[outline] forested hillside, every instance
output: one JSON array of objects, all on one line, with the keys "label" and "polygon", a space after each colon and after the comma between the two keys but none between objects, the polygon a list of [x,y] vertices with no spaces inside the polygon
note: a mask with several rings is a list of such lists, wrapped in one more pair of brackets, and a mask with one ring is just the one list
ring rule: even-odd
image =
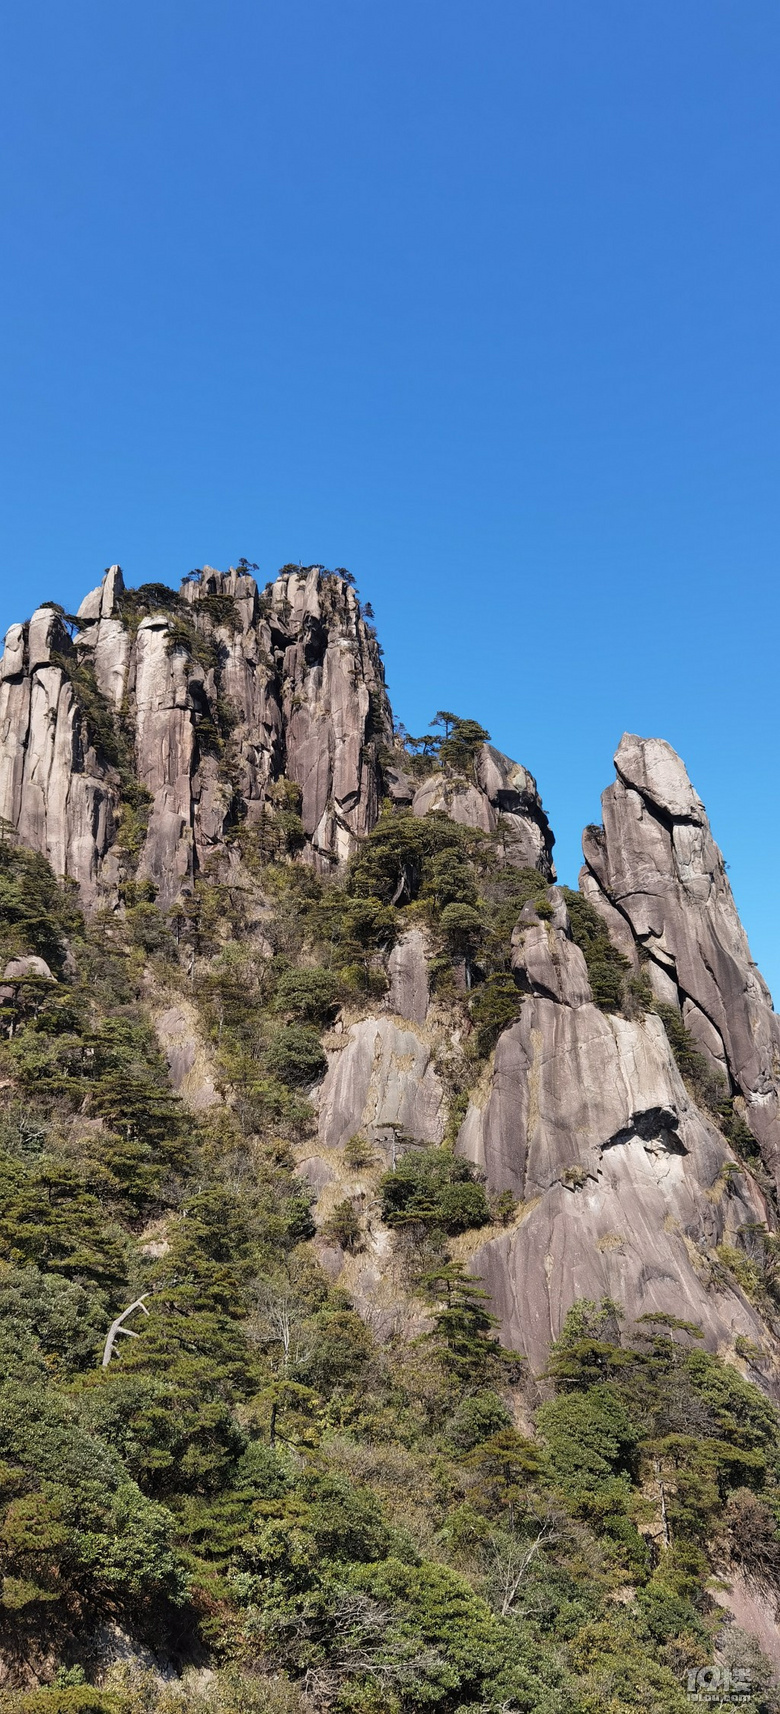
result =
[{"label": "forested hillside", "polygon": [[[171,825],[170,782],[146,787],[137,770],[138,703],[111,699],[74,651],[44,664],[83,721],[85,772],[116,805],[97,868],[64,880],[13,817],[0,829],[0,1576],[0,1707],[8,1714],[309,1714],[462,1714],[483,1709],[551,1714],[684,1714],[702,1688],[755,1714],[780,1710],[770,1655],[780,1584],[780,1441],[776,1403],[780,1252],[772,1177],[737,1076],[706,1055],[686,1013],[589,894],[553,886],[549,832],[531,777],[492,749],[479,723],[444,712],[431,735],[392,732],[374,640],[360,632],[375,701],[351,683],[365,726],[354,756],[364,798],[351,797],[334,759],[321,803],[299,717],[313,683],[320,720],[328,683],[309,653],[259,664],[285,695],[299,667],[298,759],[277,725],[272,767],[252,801],[241,767],[263,770],[224,696],[220,731],[206,718],[215,653],[193,697],[195,833],[175,886],[160,887],[159,865]],[[594,1153],[572,1104],[592,1072],[570,1037],[556,1123],[577,1145],[544,1176],[534,1126],[552,1126],[527,1042],[554,1043],[576,1024],[632,1066],[627,1129],[611,1118]],[[649,1207],[637,1178],[609,1179],[612,1159],[640,1159],[662,1212],[652,1250],[622,1264],[627,1233],[598,1226],[598,1209]],[[556,1232],[571,1232],[559,1325],[553,1319],[531,1235],[550,1206]],[[166,657],[194,660],[198,636],[173,614]],[[228,777],[218,836],[207,827],[205,784]],[[580,1259],[597,1281],[626,1280],[626,1294],[575,1291]]]}]

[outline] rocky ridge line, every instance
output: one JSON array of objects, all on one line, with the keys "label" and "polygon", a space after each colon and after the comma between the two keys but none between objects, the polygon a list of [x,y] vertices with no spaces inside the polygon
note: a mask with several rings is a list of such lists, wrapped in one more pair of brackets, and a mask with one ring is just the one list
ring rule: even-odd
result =
[{"label": "rocky ridge line", "polygon": [[10,627],[0,667],[0,814],[30,847],[46,855],[56,873],[77,881],[85,907],[114,902],[126,877],[151,880],[165,908],[210,864],[226,874],[236,869],[235,829],[271,816],[280,825],[295,801],[303,853],[325,873],[342,866],[376,822],[383,792],[418,815],[442,808],[456,820],[492,832],[502,823],[509,861],[538,863],[550,874],[551,834],[531,775],[489,745],[482,746],[474,782],[449,782],[439,773],[418,786],[392,764],[393,726],[378,644],[350,583],[320,567],[285,572],[261,593],[254,578],[242,570],[204,572],[182,583],[178,596],[159,585],[126,591],[120,567],[112,566],[77,610],[74,639],[56,607],[39,608],[27,624]]}]

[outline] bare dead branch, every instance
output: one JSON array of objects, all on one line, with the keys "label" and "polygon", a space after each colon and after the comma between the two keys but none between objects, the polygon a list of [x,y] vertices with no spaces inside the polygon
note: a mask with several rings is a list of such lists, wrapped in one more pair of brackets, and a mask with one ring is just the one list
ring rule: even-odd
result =
[{"label": "bare dead branch", "polygon": [[129,1305],[114,1321],[109,1328],[103,1353],[102,1366],[106,1367],[110,1363],[114,1348],[116,1337],[121,1334],[135,1338],[140,1337],[133,1330],[123,1325],[125,1319],[140,1307],[147,1317],[150,1313],[145,1306],[145,1299],[151,1294],[147,1293]]}]

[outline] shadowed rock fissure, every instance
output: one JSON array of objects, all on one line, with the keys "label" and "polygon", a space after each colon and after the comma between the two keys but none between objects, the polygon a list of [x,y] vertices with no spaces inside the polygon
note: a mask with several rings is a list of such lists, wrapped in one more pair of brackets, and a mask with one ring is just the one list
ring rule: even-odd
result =
[{"label": "shadowed rock fissure", "polygon": [[688,1151],[678,1133],[679,1117],[676,1111],[670,1108],[654,1108],[634,1114],[629,1123],[602,1144],[602,1151],[630,1142],[636,1138],[645,1143],[658,1142],[672,1154],[686,1155]]}]

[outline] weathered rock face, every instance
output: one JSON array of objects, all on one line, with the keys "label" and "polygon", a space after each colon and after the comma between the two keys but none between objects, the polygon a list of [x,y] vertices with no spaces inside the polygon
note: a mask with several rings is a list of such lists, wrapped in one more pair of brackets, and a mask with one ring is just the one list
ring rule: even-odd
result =
[{"label": "weathered rock face", "polygon": [[423,816],[434,811],[447,813],[456,823],[498,836],[506,862],[518,867],[535,867],[550,880],[556,875],[551,856],[554,842],[534,778],[523,766],[514,762],[486,742],[479,747],[475,759],[473,780],[453,779],[442,773],[435,773],[425,780],[413,795],[411,805],[414,815]]},{"label": "weathered rock face", "polygon": [[430,1000],[429,980],[425,937],[420,929],[413,928],[402,935],[390,953],[387,961],[389,985],[385,1003],[390,1011],[417,1024],[424,1024]]},{"label": "weathered rock face", "polygon": [[120,567],[112,566],[78,609],[75,639],[51,607],[9,630],[0,671],[0,814],[17,828],[23,841],[48,856],[56,872],[77,880],[86,906],[115,898],[122,874],[151,879],[161,906],[169,906],[211,859],[229,871],[237,856],[228,834],[300,812],[304,854],[326,873],[343,863],[377,822],[381,795],[421,816],[433,808],[499,837],[508,863],[535,866],[552,878],[552,838],[533,777],[487,743],[477,751],[470,780],[437,774],[417,789],[402,767],[388,764],[394,730],[376,638],[348,581],[319,567],[282,574],[262,593],[246,570],[205,571],[184,581],[177,596],[162,585],[126,591]]},{"label": "weathered rock face", "polygon": [[[179,590],[128,591],[114,566],[79,608],[75,636],[51,607],[9,631],[0,669],[0,815],[61,874],[76,879],[87,907],[115,898],[130,869],[153,880],[160,904],[169,905],[205,869],[227,876],[238,866],[241,840],[293,831],[304,857],[325,873],[338,868],[376,824],[382,794],[419,816],[438,811],[495,837],[506,862],[554,878],[551,833],[531,774],[486,743],[460,778],[441,771],[419,783],[392,749],[393,727],[376,639],[348,582],[317,567],[283,574],[262,593],[246,570],[202,573]],[[731,1351],[738,1336],[750,1339],[772,1375],[771,1342],[756,1311],[710,1259],[720,1243],[736,1241],[741,1227],[775,1220],[761,1192],[709,1114],[697,1107],[681,1079],[658,1014],[607,1015],[594,1004],[585,958],[573,939],[563,891],[550,885],[545,918],[527,904],[512,936],[511,966],[523,1002],[518,1022],[504,1032],[462,1124],[458,1144],[497,1191],[512,1189],[521,1205],[515,1225],[484,1243],[471,1264],[486,1279],[506,1337],[539,1368],[568,1308],[577,1297],[613,1296],[631,1317],[658,1311],[697,1320],[711,1346]],[[662,741],[624,737],[616,756],[617,781],[604,795],[604,827],[586,830],[582,889],[637,975],[647,970],[657,999],[673,1004],[755,1133],[765,1160],[780,1178],[780,1025],[750,953],[704,809],[677,755]],[[441,1069],[456,1049],[447,1012],[428,992],[428,943],[417,919],[388,955],[388,991],[376,1014],[344,1031],[319,1092],[318,1171],[330,1190],[330,1162],[356,1132],[365,1131],[389,1160],[396,1147],[442,1142],[448,1104]],[[185,1009],[173,1007],[156,1020],[174,1082],[194,1107],[219,1098]]]},{"label": "weathered rock face", "polygon": [[159,1046],[166,1057],[171,1086],[182,1099],[191,1112],[201,1112],[219,1103],[221,1098],[217,1091],[213,1069],[202,1039],[197,1013],[191,1002],[180,997],[178,1003],[152,1015]]},{"label": "weathered rock face", "polygon": [[444,1091],[431,1061],[430,1048],[416,1029],[401,1029],[390,1017],[370,1017],[352,1027],[344,1047],[332,1052],[319,1095],[319,1142],[325,1150],[342,1148],[354,1134],[361,1131],[384,1145],[392,1144],[393,1133],[426,1145],[441,1142],[444,1128]]},{"label": "weathered rock face", "polygon": [[744,1098],[744,1115],[759,1143],[765,1161],[780,1183],[780,1020],[773,1011],[770,995],[753,961],[726,875],[722,856],[713,839],[706,813],[679,757],[666,742],[625,735],[616,754],[617,782],[602,795],[604,828],[587,828],[583,844],[586,866],[582,888],[604,914],[612,933],[617,915],[624,927],[614,936],[622,947],[626,930],[643,953],[657,998],[680,1006],[684,1021],[710,1062],[727,1073],[730,1090]]},{"label": "weathered rock face", "polygon": [[540,922],[528,906],[515,936],[514,963],[527,997],[519,1021],[500,1037],[486,1101],[471,1104],[459,1136],[458,1149],[482,1169],[494,1189],[511,1188],[522,1204],[518,1225],[480,1248],[472,1264],[488,1285],[506,1342],[525,1352],[537,1369],[575,1299],[613,1297],[631,1318],[658,1311],[699,1322],[711,1347],[727,1349],[741,1333],[770,1355],[760,1318],[738,1291],[722,1285],[706,1260],[720,1243],[732,1241],[741,1226],[769,1218],[764,1199],[746,1172],[738,1171],[725,1139],[691,1100],[677,1070],[662,1023],[653,1013],[634,1020],[604,1014],[592,1003],[584,957],[569,939],[561,897],[551,888],[552,921]]},{"label": "weathered rock face", "polygon": [[0,667],[0,817],[15,826],[23,843],[47,855],[56,873],[77,878],[88,906],[97,898],[105,858],[115,838],[119,799],[117,774],[99,758],[68,673],[75,656],[69,633],[53,608],[40,608],[26,626],[16,625],[10,629]]},{"label": "weathered rock face", "polygon": [[[379,749],[392,741],[392,723],[377,644],[353,590],[343,579],[318,569],[282,576],[262,595],[249,574],[208,572],[184,582],[177,599],[166,589],[127,592],[119,568],[113,566],[79,608],[75,646],[53,609],[41,609],[26,626],[11,627],[0,671],[0,814],[16,826],[23,841],[46,854],[57,872],[75,878],[88,905],[116,890],[120,851],[115,847],[122,783],[116,764],[120,756],[148,801],[137,873],[154,880],[161,904],[169,904],[211,856],[229,860],[224,835],[238,820],[253,821],[291,805],[276,801],[273,788],[282,775],[300,789],[300,814],[311,859],[326,869],[344,860],[377,819],[381,786]],[[101,733],[93,734],[76,668],[94,674],[95,698],[106,703]],[[106,728],[115,730],[107,753]]]}]

